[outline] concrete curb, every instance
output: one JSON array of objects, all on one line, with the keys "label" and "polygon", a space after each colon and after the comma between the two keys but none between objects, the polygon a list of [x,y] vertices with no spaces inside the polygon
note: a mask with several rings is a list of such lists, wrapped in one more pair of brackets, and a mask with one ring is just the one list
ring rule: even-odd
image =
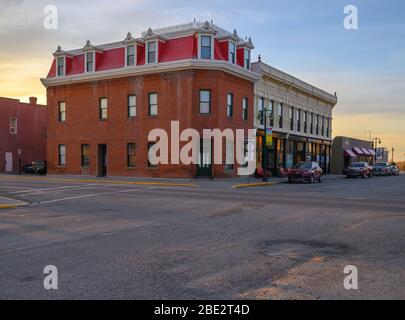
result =
[{"label": "concrete curb", "polygon": [[257,183],[240,184],[232,186],[233,189],[249,188],[256,187],[269,186],[279,184],[284,182],[259,182]]}]

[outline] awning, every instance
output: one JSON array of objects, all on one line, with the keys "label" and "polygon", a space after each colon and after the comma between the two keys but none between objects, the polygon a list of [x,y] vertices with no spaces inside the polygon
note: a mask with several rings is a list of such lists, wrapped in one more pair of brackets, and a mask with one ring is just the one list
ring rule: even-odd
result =
[{"label": "awning", "polygon": [[355,154],[360,155],[364,155],[364,153],[361,148],[357,147],[354,147],[352,148]]},{"label": "awning", "polygon": [[368,149],[368,151],[371,155],[375,156],[376,154],[374,150],[372,149]]},{"label": "awning", "polygon": [[356,158],[357,157],[355,153],[350,149],[345,149],[344,152],[346,157]]},{"label": "awning", "polygon": [[361,148],[361,149],[365,155],[371,155],[368,150],[369,149],[363,148]]}]

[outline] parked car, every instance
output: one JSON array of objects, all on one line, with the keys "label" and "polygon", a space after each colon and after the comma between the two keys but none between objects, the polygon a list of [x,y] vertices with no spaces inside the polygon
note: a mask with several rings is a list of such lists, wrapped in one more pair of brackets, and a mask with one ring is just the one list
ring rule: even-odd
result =
[{"label": "parked car", "polygon": [[291,183],[297,181],[313,183],[314,181],[318,181],[319,183],[323,183],[323,172],[318,163],[309,161],[307,162],[300,162],[288,171],[288,182]]},{"label": "parked car", "polygon": [[389,163],[385,162],[380,162],[382,163],[378,163],[374,164],[373,171],[373,175],[376,176],[387,176],[392,175],[393,169],[391,165]]},{"label": "parked car", "polygon": [[394,176],[398,176],[400,175],[400,171],[398,167],[394,165],[390,166],[392,167],[392,175]]},{"label": "parked car", "polygon": [[24,165],[21,169],[21,171],[27,174],[31,174],[35,172],[34,171],[32,167],[32,164],[26,164],[28,165]]},{"label": "parked car", "polygon": [[47,162],[42,160],[37,160],[32,162],[32,168],[34,172],[39,174],[44,175],[47,173]]},{"label": "parked car", "polygon": [[373,168],[366,162],[356,162],[354,163],[353,163],[347,168],[346,173],[347,178],[358,177],[362,177],[363,179],[368,177],[371,178],[373,174]]}]

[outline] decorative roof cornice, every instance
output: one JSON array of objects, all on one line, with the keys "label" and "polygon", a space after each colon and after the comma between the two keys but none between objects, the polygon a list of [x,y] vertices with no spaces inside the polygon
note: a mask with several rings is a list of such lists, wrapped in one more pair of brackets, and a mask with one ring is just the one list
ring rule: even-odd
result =
[{"label": "decorative roof cornice", "polygon": [[144,43],[143,39],[135,38],[134,38],[130,32],[128,32],[125,38],[122,42],[122,44],[126,45],[133,44],[137,43],[138,44],[144,45]]},{"label": "decorative roof cornice", "polygon": [[143,40],[146,41],[155,40],[166,41],[166,39],[162,36],[154,33],[152,29],[150,28],[149,28],[143,37]]},{"label": "decorative roof cornice", "polygon": [[91,44],[90,40],[87,40],[85,46],[84,45],[83,50],[84,52],[93,51],[103,52],[104,50],[95,46]]},{"label": "decorative roof cornice", "polygon": [[238,36],[237,31],[235,28],[232,34],[227,34],[220,36],[217,37],[217,39],[221,41],[222,40],[230,40],[237,43],[241,41],[240,37]]},{"label": "decorative roof cornice", "polygon": [[214,34],[214,35],[218,33],[218,32],[212,25],[212,24],[207,21],[205,21],[202,27],[196,29],[196,32],[199,33]]},{"label": "decorative roof cornice", "polygon": [[56,51],[53,54],[54,57],[61,57],[65,56],[71,58],[73,58],[73,55],[63,50],[62,50],[61,46],[58,46]]},{"label": "decorative roof cornice", "polygon": [[245,41],[238,43],[238,47],[245,47],[252,50],[255,48],[251,38],[250,36],[248,39],[246,37]]}]

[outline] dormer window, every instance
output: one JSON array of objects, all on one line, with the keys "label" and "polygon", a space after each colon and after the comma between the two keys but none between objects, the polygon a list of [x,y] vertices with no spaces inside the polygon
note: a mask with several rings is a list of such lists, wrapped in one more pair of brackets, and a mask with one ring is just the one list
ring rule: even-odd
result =
[{"label": "dormer window", "polygon": [[87,52],[86,55],[86,72],[93,72],[94,70],[94,52]]},{"label": "dormer window", "polygon": [[58,57],[57,60],[57,76],[64,76],[65,74],[65,57]]},{"label": "dormer window", "polygon": [[202,35],[201,38],[201,59],[212,59],[212,36]]},{"label": "dormer window", "polygon": [[129,66],[134,66],[135,64],[135,45],[131,45],[126,47],[126,65]]},{"label": "dormer window", "polygon": [[236,44],[234,42],[230,41],[229,44],[229,62],[233,64],[237,63],[236,62]]},{"label": "dormer window", "polygon": [[147,42],[147,63],[156,63],[157,61],[157,41],[149,41],[151,42]]},{"label": "dormer window", "polygon": [[251,54],[250,49],[246,48],[244,50],[244,68],[248,69],[250,70]]}]

